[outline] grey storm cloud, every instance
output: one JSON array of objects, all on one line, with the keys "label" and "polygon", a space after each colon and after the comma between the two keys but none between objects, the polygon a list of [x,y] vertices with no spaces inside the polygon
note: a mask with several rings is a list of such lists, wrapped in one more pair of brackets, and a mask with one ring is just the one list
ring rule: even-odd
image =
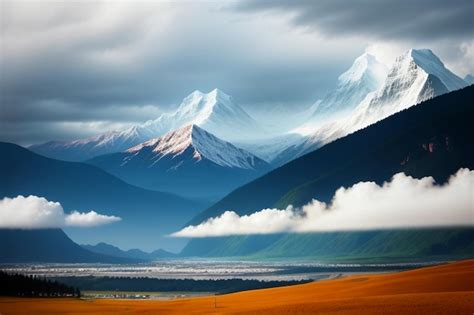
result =
[{"label": "grey storm cloud", "polygon": [[105,1],[73,2],[46,1],[41,3],[2,0],[0,78],[0,139],[27,144],[42,141],[81,137],[124,125],[156,118],[159,113],[171,109],[196,88],[205,91],[218,87],[230,94],[242,105],[275,102],[310,103],[321,93],[330,87],[328,76],[334,80],[342,69],[339,64],[364,50],[364,45],[356,45],[350,53],[336,54],[320,51],[316,40],[307,40],[307,35],[288,32],[283,25],[280,31],[259,22],[239,19],[241,15],[224,9],[216,2],[197,3],[185,2],[109,2]]},{"label": "grey storm cloud", "polygon": [[391,0],[381,0],[377,1],[367,0],[344,1],[340,0],[297,0],[293,1],[279,0],[268,1],[244,0],[234,5],[234,9],[246,12],[275,10],[292,14],[291,21],[296,25],[316,29],[328,35],[341,34],[366,35],[374,37],[385,38],[420,39],[424,40],[428,39],[451,38],[455,37],[472,38],[474,27],[474,2],[470,0],[420,0],[416,1],[406,0],[395,1]]},{"label": "grey storm cloud", "polygon": [[[152,1],[54,1],[2,0],[0,14],[0,140],[26,144],[55,140],[75,139],[153,119],[160,113],[175,108],[183,98],[194,90],[209,91],[217,87],[232,95],[238,103],[250,109],[284,104],[302,107],[309,106],[333,87],[337,78],[371,43],[369,39],[345,34],[362,30],[348,24],[349,20],[364,21],[362,16],[347,17],[354,11],[353,3],[318,2],[312,9],[310,3],[248,2],[230,0],[221,2]],[[463,23],[465,15],[470,12],[465,3],[447,8],[431,1],[430,8],[424,20],[435,19],[436,12],[444,11],[446,17],[440,15],[438,23],[447,25],[440,31],[444,34],[450,30],[458,35],[467,33],[466,29],[455,31],[457,23]],[[305,31],[289,22],[280,13],[255,16],[254,10],[293,11],[293,22],[299,25],[321,27],[320,34]],[[324,8],[327,21],[320,25],[311,24],[311,17]],[[409,27],[407,13],[400,18],[405,27]],[[380,8],[379,2],[375,1],[367,7]],[[335,22],[330,20],[337,20],[344,25],[338,30]],[[425,28],[426,37],[435,32]],[[365,25],[365,33],[371,34],[370,27]],[[446,20],[454,15],[456,22]],[[471,51],[471,46],[468,42],[466,50]],[[419,21],[422,15],[417,8]],[[377,16],[376,22],[385,19]],[[442,47],[450,47],[444,42]]]}]

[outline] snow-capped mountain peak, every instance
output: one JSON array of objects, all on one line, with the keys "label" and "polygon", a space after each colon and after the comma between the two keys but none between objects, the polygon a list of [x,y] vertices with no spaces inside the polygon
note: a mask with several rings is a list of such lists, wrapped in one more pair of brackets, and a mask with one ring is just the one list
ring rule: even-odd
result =
[{"label": "snow-capped mountain peak", "polygon": [[228,141],[243,140],[262,137],[265,133],[260,126],[244,109],[234,102],[233,98],[221,90],[215,89],[206,94],[197,90],[185,97],[177,109],[172,112],[162,114],[157,118],[135,126],[122,130],[108,132],[96,136],[70,141],[52,142],[31,146],[32,150],[49,157],[75,161],[81,161],[104,154],[123,151],[133,146],[153,138],[159,137],[173,130],[179,129],[184,126],[193,125],[202,127],[218,137]]},{"label": "snow-capped mountain peak", "polygon": [[447,89],[449,91],[457,90],[466,86],[466,82],[446,68],[443,62],[429,49],[410,49],[396,59],[394,65],[391,70],[389,76],[394,74],[399,75],[409,76],[417,71],[419,67],[427,75],[435,75]]},{"label": "snow-capped mountain peak", "polygon": [[220,139],[203,129],[195,125],[188,125],[184,127],[168,133],[158,138],[152,139],[127,150],[126,153],[138,154],[144,150],[150,151],[154,153],[153,163],[166,156],[175,158],[190,150],[193,158],[197,161],[201,161],[202,159],[206,159],[218,165],[225,167],[248,169],[255,169],[263,166],[267,163],[254,155],[227,142]]},{"label": "snow-capped mountain peak", "polygon": [[[223,139],[231,141],[244,137],[254,137],[260,134],[261,129],[257,123],[244,109],[234,102],[233,98],[221,90],[216,88],[208,93],[204,93],[198,90],[185,97],[175,112],[162,115],[156,120],[147,122],[145,127],[154,130],[156,135],[160,135],[183,126],[193,124],[205,128],[205,129]],[[236,134],[235,130],[241,131]]]},{"label": "snow-capped mountain peak", "polygon": [[314,112],[310,121],[296,130],[297,133],[305,133],[312,130],[315,125],[319,124],[322,120],[326,120],[330,118],[340,117],[353,109],[370,93],[378,89],[383,83],[387,74],[387,69],[385,65],[381,63],[371,54],[365,53],[355,59],[355,60],[349,69],[339,76],[338,80],[337,87],[326,95],[319,103]]},{"label": "snow-capped mountain peak", "polygon": [[368,108],[373,111],[377,108],[384,108],[384,111],[389,108],[390,114],[416,104],[429,98],[443,94],[450,91],[462,88],[466,86],[466,82],[457,76],[444,66],[443,62],[429,49],[410,49],[396,59],[388,75],[383,87],[375,94],[372,99],[367,100]]},{"label": "snow-capped mountain peak", "polygon": [[356,59],[352,65],[347,71],[340,75],[338,79],[339,83],[339,86],[362,80],[366,76],[378,86],[384,80],[387,73],[387,68],[382,64],[372,55],[368,53],[364,53]]},{"label": "snow-capped mountain peak", "polygon": [[159,153],[166,155],[178,155],[185,151],[192,143],[192,135],[193,125],[189,125],[182,128],[168,133],[161,137],[152,139],[145,142],[132,147],[125,152],[131,153],[135,153],[145,148],[151,148],[152,152]]},{"label": "snow-capped mountain peak", "polygon": [[347,117],[320,125],[311,135],[309,141],[311,145],[316,143],[323,144],[365,127],[409,107],[433,97],[465,87],[467,83],[446,68],[442,61],[429,49],[411,49],[396,58],[383,84],[380,89],[367,95]]},{"label": "snow-capped mountain peak", "polygon": [[239,112],[250,118],[239,106],[233,103],[232,97],[228,95],[217,88],[208,93],[203,93],[198,90],[195,91],[185,98],[175,113],[174,116],[179,119],[188,120],[194,124],[198,125],[203,124],[208,120],[213,118],[212,116],[218,108],[224,108],[228,111],[234,111]]}]

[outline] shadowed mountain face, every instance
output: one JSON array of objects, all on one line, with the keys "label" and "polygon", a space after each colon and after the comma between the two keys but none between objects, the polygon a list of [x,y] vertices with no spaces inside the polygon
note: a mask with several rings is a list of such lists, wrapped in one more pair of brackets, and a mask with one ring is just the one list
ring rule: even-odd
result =
[{"label": "shadowed mountain face", "polygon": [[66,212],[74,210],[83,211],[94,210],[102,214],[113,215],[121,217],[122,221],[92,229],[68,228],[67,233],[75,240],[82,243],[96,243],[102,241],[113,243],[125,247],[136,247],[139,243],[141,248],[154,248],[161,247],[166,244],[170,250],[178,250],[185,242],[181,240],[171,240],[163,236],[181,226],[202,208],[201,204],[170,194],[146,190],[130,185],[115,177],[93,166],[81,163],[59,161],[43,157],[16,145],[5,143],[0,143],[0,173],[2,177],[0,184],[0,198],[21,195],[34,195],[44,197],[49,200],[60,202]]},{"label": "shadowed mountain face", "polygon": [[[432,175],[440,184],[462,167],[474,169],[474,139],[468,135],[474,134],[471,118],[474,114],[474,87],[469,87],[462,90],[443,95],[396,114],[367,128],[333,142],[318,150],[293,161],[236,190],[191,220],[189,224],[196,224],[208,218],[217,216],[230,209],[241,215],[248,214],[270,207],[283,208],[290,204],[297,206],[304,205],[314,198],[328,203],[336,190],[341,186],[348,187],[360,181],[374,181],[380,184],[390,179],[394,173],[403,172],[417,178]],[[196,253],[199,249],[191,249],[195,243],[197,248],[204,248],[205,240],[192,240],[188,245],[186,250]],[[298,236],[288,236],[286,243],[289,247],[297,245]],[[229,243],[223,246],[230,248]]]},{"label": "shadowed mountain face", "polygon": [[152,139],[129,149],[125,152],[103,155],[87,161],[87,163],[97,166],[137,186],[159,191],[165,191],[195,198],[202,198],[217,199],[239,186],[261,175],[271,167],[267,163],[254,155],[214,136],[198,126],[190,125],[169,133],[160,138]]},{"label": "shadowed mountain face", "polygon": [[18,230],[20,229],[0,229],[0,263],[7,263],[47,262],[56,263],[128,263],[141,262],[137,259],[116,257],[92,252],[83,248],[71,240],[62,230],[58,229]]}]

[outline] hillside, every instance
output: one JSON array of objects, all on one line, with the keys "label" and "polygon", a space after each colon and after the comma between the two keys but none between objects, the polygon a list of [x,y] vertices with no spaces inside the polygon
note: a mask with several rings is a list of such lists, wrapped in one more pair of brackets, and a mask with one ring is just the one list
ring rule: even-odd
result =
[{"label": "hillside", "polygon": [[[232,209],[241,215],[251,213],[269,207],[285,207],[290,204],[300,207],[314,198],[328,203],[335,192],[341,186],[348,187],[360,181],[374,181],[380,184],[390,179],[393,174],[403,172],[414,177],[432,176],[439,182],[444,182],[447,178],[461,167],[474,168],[474,161],[472,157],[474,152],[473,139],[467,136],[474,132],[470,117],[474,114],[473,102],[474,98],[474,87],[469,87],[427,101],[390,117],[367,128],[333,142],[312,153],[306,155],[287,164],[236,190],[191,220],[189,224],[196,224],[208,218],[217,216],[227,210]],[[236,248],[234,252],[241,252],[242,248],[235,243],[255,244],[254,237],[248,235],[246,243],[241,237],[224,238],[234,241],[219,243],[223,246],[210,245],[218,241],[214,239],[202,240],[192,240],[184,251],[196,255],[210,251],[227,252],[229,248]],[[285,244],[287,248],[298,248],[299,236],[286,236]],[[280,246],[274,245],[273,253],[280,251]],[[265,250],[266,246],[253,251]],[[288,238],[294,239],[291,243]]]},{"label": "hillside", "polygon": [[[329,202],[336,189],[342,186],[348,187],[360,181],[374,181],[378,183],[388,180],[397,172],[402,172],[415,177],[432,176],[439,181],[444,181],[461,167],[473,168],[474,139],[466,136],[474,132],[470,117],[474,112],[474,87],[468,87],[458,91],[452,92],[424,102],[394,115],[373,125],[331,143],[315,151],[297,159],[237,189],[194,218],[190,223],[195,224],[220,214],[229,208],[240,214],[248,214],[267,207],[293,205],[297,206],[307,203],[313,198]],[[429,146],[435,149],[430,152]]]},{"label": "hillside", "polygon": [[180,256],[189,257],[220,257],[243,256],[250,258],[313,258],[324,261],[344,260],[349,261],[366,260],[388,262],[410,260],[444,260],[474,257],[474,228],[434,228],[430,229],[416,229],[336,232],[291,234],[259,235],[221,237],[202,239],[193,239],[182,251]]}]

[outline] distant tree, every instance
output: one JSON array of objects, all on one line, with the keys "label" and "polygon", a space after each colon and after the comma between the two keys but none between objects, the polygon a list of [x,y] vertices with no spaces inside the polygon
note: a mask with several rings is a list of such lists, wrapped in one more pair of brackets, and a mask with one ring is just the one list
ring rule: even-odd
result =
[{"label": "distant tree", "polygon": [[0,270],[0,296],[38,297],[79,297],[80,293],[79,289],[56,281],[52,281],[35,276],[30,275],[10,274]]}]

